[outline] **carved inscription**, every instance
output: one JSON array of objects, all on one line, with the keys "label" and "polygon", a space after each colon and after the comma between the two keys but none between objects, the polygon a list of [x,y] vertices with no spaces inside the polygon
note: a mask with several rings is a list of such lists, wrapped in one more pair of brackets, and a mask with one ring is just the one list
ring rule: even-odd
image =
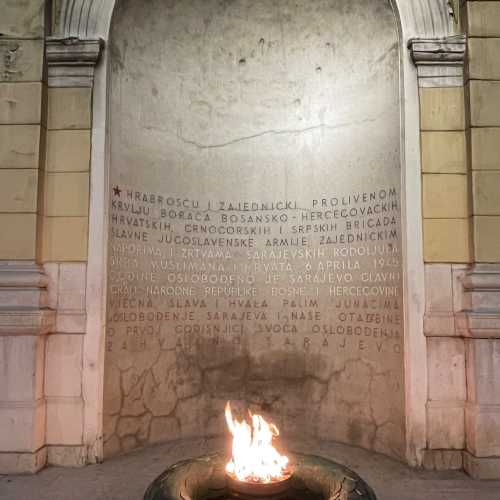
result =
[{"label": "carved inscription", "polygon": [[303,204],[295,200],[277,200],[269,202],[238,200],[201,200],[140,191],[131,186],[115,185],[112,192],[110,209],[111,225],[107,351],[141,351],[158,348],[191,350],[203,339],[216,345],[222,341],[241,345],[244,336],[260,336],[269,348],[293,346],[307,353],[323,349],[371,350],[382,355],[401,353],[403,316],[401,296],[401,266],[398,189],[391,185],[369,192],[354,192],[312,199]]},{"label": "carved inscription", "polygon": [[401,228],[400,42],[394,11],[386,0],[284,0],[277,3],[264,0],[185,0],[178,2],[150,0],[145,10],[142,2],[118,2],[109,37],[110,80],[109,111],[110,188],[104,394],[104,449],[107,456],[151,443],[224,433],[223,408],[227,399],[239,400],[271,416],[285,434],[335,440],[401,457],[406,453],[405,424]]}]

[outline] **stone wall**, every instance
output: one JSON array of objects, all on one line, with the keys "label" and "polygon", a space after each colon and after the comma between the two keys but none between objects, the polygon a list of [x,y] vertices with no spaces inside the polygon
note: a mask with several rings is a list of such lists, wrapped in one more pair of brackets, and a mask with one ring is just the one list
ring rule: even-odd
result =
[{"label": "stone wall", "polygon": [[110,455],[149,443],[194,435],[224,433],[223,410],[226,399],[245,401],[255,410],[271,414],[286,435],[300,434],[351,443],[402,458],[405,454],[404,407],[399,68],[398,36],[394,14],[385,1],[343,0],[333,4],[319,0],[314,2],[287,2],[272,8],[267,1],[227,3],[187,1],[169,6],[154,1],[146,13],[137,3],[125,2],[117,7],[110,35],[111,70],[110,91],[110,234],[104,402],[105,454]]},{"label": "stone wall", "polygon": [[[91,12],[87,2],[27,0],[6,0],[0,21],[0,301],[0,472],[34,472],[48,462],[73,465],[99,460],[100,426],[93,429],[93,444],[85,442],[85,422],[98,421],[100,391],[84,392],[85,367],[95,372],[99,357],[96,340],[86,341],[86,312],[93,297],[88,296],[87,244],[90,143],[91,138],[92,70],[98,50],[88,51],[86,46],[61,41],[47,58],[44,41],[52,26],[64,30],[65,35],[90,33],[97,21],[83,23],[71,19],[71,12]],[[500,1],[471,0],[452,3],[457,21],[460,2],[461,29],[468,37],[464,80],[456,67],[420,66],[421,149],[426,300],[423,332],[427,338],[428,393],[425,465],[430,468],[464,468],[475,477],[499,477],[499,346],[500,329],[499,236],[500,120],[498,83],[499,77]],[[93,317],[91,323],[101,329],[101,319]],[[86,410],[91,418],[81,417]]]},{"label": "stone wall", "polygon": [[498,390],[499,373],[496,364],[500,306],[498,265],[500,246],[498,224],[499,177],[494,173],[498,168],[499,147],[497,137],[500,98],[496,92],[500,57],[499,32],[500,1],[469,1],[462,3],[460,14],[463,29],[467,36],[467,53],[463,87],[451,88],[421,94],[424,248],[426,267],[426,313],[424,321],[424,332],[428,340],[429,399],[427,406],[428,448],[424,456],[424,465],[430,468],[459,468],[463,465],[470,474],[484,478],[498,477]]},{"label": "stone wall", "polygon": [[0,304],[0,471],[5,472],[33,472],[43,467],[46,461],[44,375],[46,336],[53,326],[53,313],[47,309],[47,280],[41,269],[35,262],[37,250],[37,222],[40,197],[39,191],[40,169],[44,161],[44,148],[47,86],[44,76],[44,45],[46,12],[44,0],[4,1],[0,24],[0,147]]},{"label": "stone wall", "polygon": [[468,60],[466,86],[467,129],[468,143],[468,164],[471,186],[474,241],[474,265],[468,273],[464,282],[466,293],[465,312],[459,324],[461,334],[465,336],[467,375],[466,438],[464,461],[465,469],[476,478],[498,478],[500,474],[500,144],[498,140],[500,136],[500,1],[468,1],[462,10],[468,38]]},{"label": "stone wall", "polygon": [[2,17],[0,45],[2,60],[0,83],[0,161],[1,199],[0,286],[2,306],[0,317],[2,359],[0,389],[0,469],[4,472],[36,471],[47,463],[73,465],[86,463],[87,458],[83,444],[82,353],[83,338],[86,328],[85,302],[90,153],[91,89],[72,80],[70,88],[61,80],[48,79],[52,73],[47,62],[46,41],[51,29],[51,5],[42,1],[6,2]]}]

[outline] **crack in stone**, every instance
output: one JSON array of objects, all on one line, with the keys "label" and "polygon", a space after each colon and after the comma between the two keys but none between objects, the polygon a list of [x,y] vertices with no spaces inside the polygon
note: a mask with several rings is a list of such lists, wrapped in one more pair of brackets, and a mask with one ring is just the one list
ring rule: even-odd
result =
[{"label": "crack in stone", "polygon": [[372,118],[366,118],[358,121],[341,123],[336,125],[331,125],[322,123],[303,128],[295,129],[272,129],[249,135],[236,138],[225,142],[212,144],[204,144],[194,140],[186,138],[180,132],[176,135],[183,143],[191,145],[201,150],[214,149],[222,148],[244,142],[249,141],[270,135],[291,135],[295,134],[299,135],[316,130],[335,130],[354,125],[358,125],[364,123],[369,123],[378,120],[382,114]]}]

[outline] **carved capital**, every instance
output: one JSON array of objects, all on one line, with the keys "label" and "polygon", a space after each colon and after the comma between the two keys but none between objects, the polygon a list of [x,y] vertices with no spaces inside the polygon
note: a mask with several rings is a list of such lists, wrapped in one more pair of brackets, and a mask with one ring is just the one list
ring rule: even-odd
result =
[{"label": "carved capital", "polygon": [[463,86],[464,67],[466,50],[466,38],[464,34],[450,37],[437,39],[419,38],[414,38],[409,40],[408,47],[413,61],[417,68],[420,87]]},{"label": "carved capital", "polygon": [[71,38],[55,39],[57,38],[48,39],[46,43],[46,55],[48,70],[48,83],[49,87],[92,87],[95,67],[99,61],[104,44],[102,39],[83,40],[72,37]]}]

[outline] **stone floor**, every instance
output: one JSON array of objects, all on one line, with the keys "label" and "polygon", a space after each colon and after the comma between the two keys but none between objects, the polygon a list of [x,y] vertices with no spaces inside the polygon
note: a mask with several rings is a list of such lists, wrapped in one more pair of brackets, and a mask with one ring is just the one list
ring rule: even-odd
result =
[{"label": "stone floor", "polygon": [[[102,464],[78,469],[69,469],[52,467],[44,470],[36,476],[0,476],[0,500],[140,500],[148,484],[164,469],[175,461],[188,457],[198,455],[221,448],[223,444],[220,440],[194,440],[159,446],[135,452],[106,462]],[[346,465],[356,471],[374,488],[379,500],[500,500],[500,481],[475,481],[460,472],[437,473],[414,470],[386,457],[358,449],[336,444],[321,443],[316,445],[299,445],[294,448],[298,451],[310,452],[313,448],[315,453],[335,460]]]}]

